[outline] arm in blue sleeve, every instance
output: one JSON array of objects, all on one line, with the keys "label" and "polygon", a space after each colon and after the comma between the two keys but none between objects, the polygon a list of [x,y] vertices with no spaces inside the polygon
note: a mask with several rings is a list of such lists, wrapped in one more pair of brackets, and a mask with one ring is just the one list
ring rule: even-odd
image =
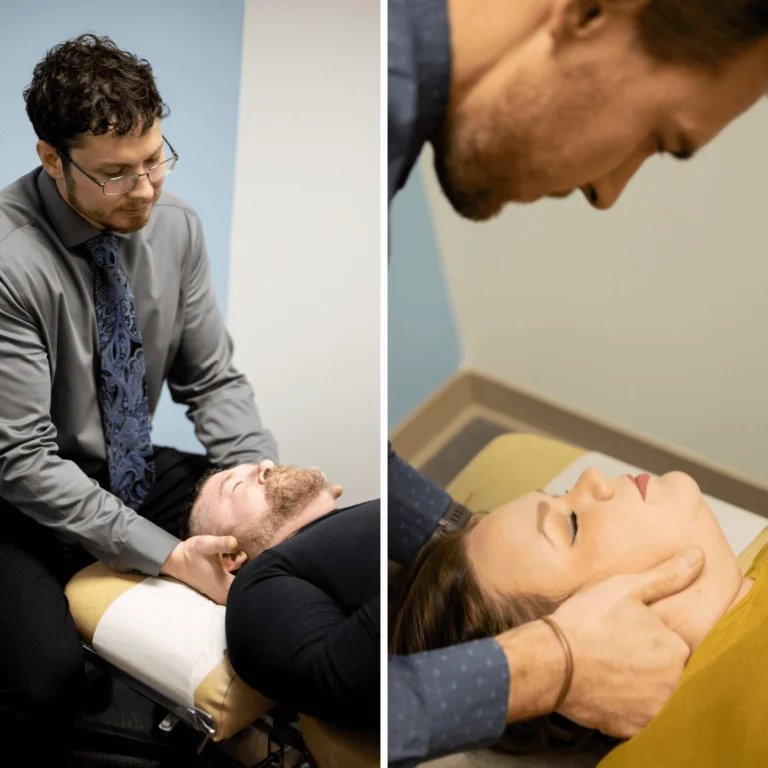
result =
[{"label": "arm in blue sleeve", "polygon": [[388,461],[388,551],[390,559],[401,564],[406,564],[411,561],[430,537],[451,503],[451,497],[434,483],[397,456],[390,443]]},{"label": "arm in blue sleeve", "polygon": [[389,765],[399,768],[409,768],[426,759],[491,745],[502,734],[505,727],[509,692],[509,671],[507,659],[495,639],[489,638],[460,645],[404,657],[393,656],[389,658],[388,685],[388,743]]}]

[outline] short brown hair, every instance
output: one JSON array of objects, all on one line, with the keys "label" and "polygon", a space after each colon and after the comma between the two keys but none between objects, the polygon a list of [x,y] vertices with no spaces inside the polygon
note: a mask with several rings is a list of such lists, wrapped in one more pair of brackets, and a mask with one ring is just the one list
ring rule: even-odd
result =
[{"label": "short brown hair", "polygon": [[184,540],[202,534],[210,534],[217,535],[210,529],[211,517],[206,508],[202,508],[200,498],[202,490],[209,479],[223,470],[219,468],[211,468],[202,475],[185,501],[180,526],[180,538]]},{"label": "short brown hair", "polygon": [[67,155],[76,145],[77,138],[88,131],[98,136],[112,129],[117,136],[127,135],[140,124],[143,132],[148,131],[157,119],[168,117],[169,110],[160,97],[150,63],[120,49],[110,38],[85,34],[53,47],[35,67],[31,83],[23,92],[28,116],[39,139]]},{"label": "short brown hair", "polygon": [[715,70],[725,62],[743,53],[758,41],[768,35],[768,0],[648,0],[638,13],[639,37],[641,44],[652,57],[664,63],[699,66]]},{"label": "short brown hair", "polygon": [[[389,617],[389,650],[395,654],[412,654],[494,636],[554,612],[559,604],[555,601],[536,594],[520,594],[502,598],[489,595],[480,584],[467,554],[466,541],[467,529],[432,541],[425,545],[412,563],[397,577],[390,592]],[[604,752],[617,741],[576,724],[557,714],[548,716],[510,725],[493,749],[516,754],[527,754],[549,750],[573,751],[590,749]]]}]

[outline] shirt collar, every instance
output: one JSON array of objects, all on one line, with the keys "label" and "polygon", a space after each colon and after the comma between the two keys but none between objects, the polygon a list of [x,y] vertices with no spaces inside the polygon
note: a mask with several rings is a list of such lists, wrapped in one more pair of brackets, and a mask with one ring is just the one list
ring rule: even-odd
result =
[{"label": "shirt collar", "polygon": [[409,0],[409,5],[413,31],[414,53],[418,77],[418,114],[420,118],[424,139],[434,141],[444,126],[449,101],[451,77],[451,50],[450,29],[447,8],[447,0]]},{"label": "shirt collar", "polygon": [[[37,185],[43,206],[53,227],[64,246],[70,249],[83,244],[92,238],[104,232],[95,228],[63,200],[54,181],[41,165],[38,172]],[[118,233],[111,233],[122,239],[128,236]]]}]

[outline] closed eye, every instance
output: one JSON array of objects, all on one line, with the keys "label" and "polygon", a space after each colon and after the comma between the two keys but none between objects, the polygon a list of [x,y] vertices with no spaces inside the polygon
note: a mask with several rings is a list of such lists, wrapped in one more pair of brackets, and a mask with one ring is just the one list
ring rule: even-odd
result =
[{"label": "closed eye", "polygon": [[573,534],[572,543],[574,543],[578,530],[578,518],[575,512],[571,510],[570,517]]}]

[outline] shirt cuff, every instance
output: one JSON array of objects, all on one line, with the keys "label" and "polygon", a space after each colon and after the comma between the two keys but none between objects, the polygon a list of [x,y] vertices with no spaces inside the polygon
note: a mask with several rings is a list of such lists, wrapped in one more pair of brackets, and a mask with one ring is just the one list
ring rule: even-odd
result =
[{"label": "shirt cuff", "polygon": [[163,565],[172,551],[179,543],[179,539],[145,518],[137,516],[130,528],[128,537],[124,543],[116,568],[121,571],[136,570],[147,575],[157,577]]},{"label": "shirt cuff", "polygon": [[[490,638],[419,654],[403,657],[412,667],[418,682],[419,694],[427,716],[420,721],[429,724],[428,745],[422,744],[426,734],[411,733],[415,742],[411,746],[416,751],[427,749],[424,756],[434,757],[490,745],[502,735],[506,724],[509,690],[509,672],[507,660],[501,648],[494,639]],[[407,722],[408,718],[398,721],[400,713],[390,711],[389,719],[390,727],[415,730],[411,725],[419,725],[420,718],[416,717],[413,722]]]}]

